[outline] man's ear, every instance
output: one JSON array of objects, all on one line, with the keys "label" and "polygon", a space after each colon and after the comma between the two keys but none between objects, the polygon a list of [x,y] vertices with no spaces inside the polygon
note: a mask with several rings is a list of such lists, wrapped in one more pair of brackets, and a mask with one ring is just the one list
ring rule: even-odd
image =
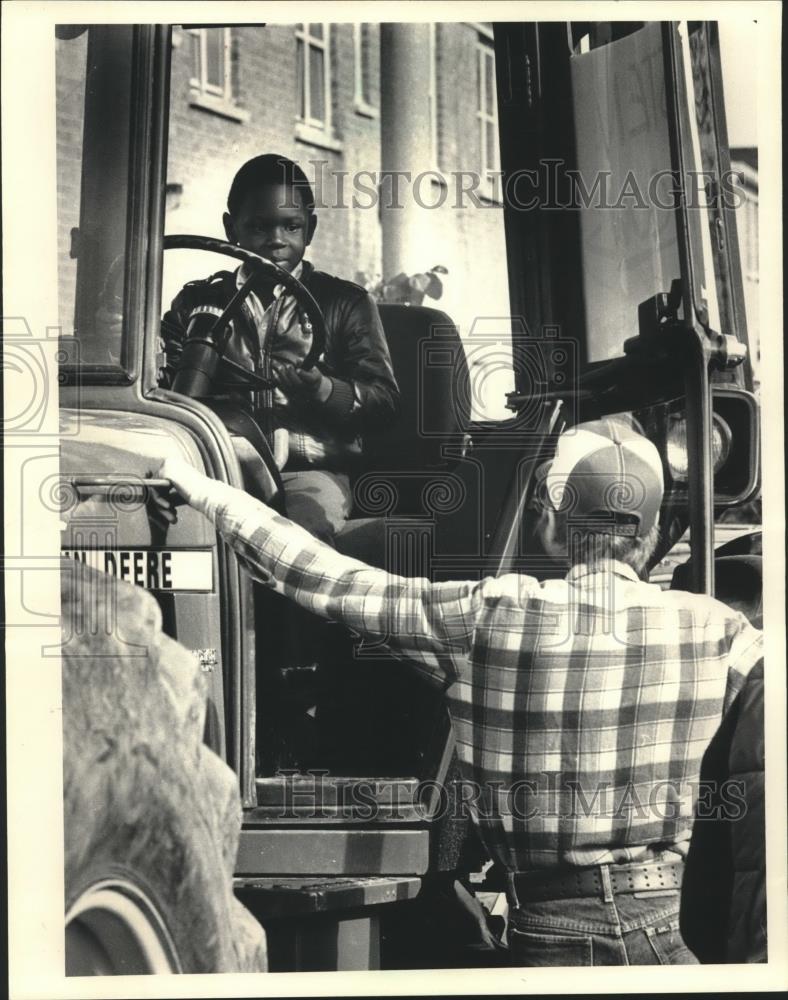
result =
[{"label": "man's ear", "polygon": [[229,212],[225,212],[223,216],[223,223],[227,241],[233,244],[239,243],[232,217]]},{"label": "man's ear", "polygon": [[305,243],[306,246],[310,245],[316,229],[317,223],[317,214],[311,213],[308,219]]},{"label": "man's ear", "polygon": [[547,554],[551,556],[558,557],[563,554],[559,545],[557,538],[557,519],[555,511],[548,507],[543,507],[540,513],[539,521],[537,525],[537,532],[541,540],[544,549]]}]

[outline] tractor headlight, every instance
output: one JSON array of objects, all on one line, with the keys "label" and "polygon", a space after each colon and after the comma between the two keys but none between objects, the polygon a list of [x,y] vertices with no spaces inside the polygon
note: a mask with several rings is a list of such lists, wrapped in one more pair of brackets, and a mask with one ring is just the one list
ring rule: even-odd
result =
[{"label": "tractor headlight", "polygon": [[[687,421],[683,415],[675,415],[672,419],[668,430],[666,442],[666,458],[671,477],[678,482],[687,482],[688,475]],[[728,424],[715,412],[712,419],[712,450],[713,470],[715,474],[725,463],[730,453],[732,441],[732,434]]]}]

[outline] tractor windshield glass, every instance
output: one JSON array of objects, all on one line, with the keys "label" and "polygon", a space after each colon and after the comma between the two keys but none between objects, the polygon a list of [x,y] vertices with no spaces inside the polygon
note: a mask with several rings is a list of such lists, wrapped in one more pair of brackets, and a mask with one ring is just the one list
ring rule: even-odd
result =
[{"label": "tractor windshield glass", "polygon": [[[475,421],[507,418],[506,393],[513,389],[510,302],[505,237],[493,24],[467,22],[364,24],[313,22],[260,25],[175,25],[173,31],[165,226],[166,235],[195,233],[224,239],[223,217],[233,176],[245,161],[260,153],[277,153],[297,162],[312,185],[318,224],[305,258],[318,269],[364,286],[379,303],[429,307],[447,314],[461,335],[473,384],[470,403]],[[165,254],[161,297],[165,310],[186,283],[238,266],[227,258],[189,250]]]},{"label": "tractor windshield glass", "polygon": [[58,256],[58,305],[62,344],[61,360],[66,367],[98,368],[123,374],[127,367],[124,329],[128,232],[130,141],[131,134],[133,27],[65,25],[56,28]]},{"label": "tractor windshield glass", "polygon": [[[716,35],[705,23],[684,21],[670,28],[670,43],[663,23],[621,23],[571,24],[571,72],[577,165],[573,191],[580,218],[583,283],[589,362],[621,356],[625,340],[636,335],[637,306],[659,292],[668,292],[681,273],[680,242],[685,240],[694,310],[703,326],[747,340],[733,212],[748,196],[730,170]],[[683,191],[685,236],[678,235],[677,177]],[[676,80],[666,85],[666,47],[673,44]],[[678,123],[672,127],[667,96],[676,87]]]},{"label": "tractor windshield glass", "polygon": [[622,354],[624,341],[635,335],[638,305],[659,292],[666,292],[681,274],[675,212],[671,199],[671,147],[665,97],[662,28],[656,21],[617,38],[601,32],[613,25],[598,25],[578,39],[571,58],[573,100],[578,169],[576,188],[580,212],[583,273],[589,361],[602,361]]}]

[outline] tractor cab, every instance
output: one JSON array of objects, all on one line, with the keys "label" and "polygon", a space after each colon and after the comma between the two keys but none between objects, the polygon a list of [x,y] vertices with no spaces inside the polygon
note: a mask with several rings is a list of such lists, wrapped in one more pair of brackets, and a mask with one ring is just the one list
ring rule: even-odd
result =
[{"label": "tractor cab", "polygon": [[[227,150],[258,102],[275,104],[273,88],[255,91],[239,59],[270,44],[271,59],[289,42],[307,88],[297,91],[296,133],[305,161],[350,154],[355,130],[378,129],[380,149],[369,157],[414,156],[407,136],[430,137],[430,120],[394,116],[393,82],[409,78],[448,114],[436,96],[430,52],[456,45],[478,70],[479,104],[472,121],[483,155],[484,179],[477,192],[458,182],[466,224],[487,227],[461,269],[447,268],[464,288],[436,306],[382,300],[380,313],[402,397],[400,420],[367,440],[364,462],[354,473],[354,519],[377,539],[389,572],[446,581],[516,571],[540,577],[563,574],[566,567],[540,550],[532,528],[539,475],[562,429],[611,413],[636,422],[661,450],[667,486],[659,558],[688,536],[683,587],[713,592],[715,515],[751,502],[759,487],[758,413],[749,362],[716,27],[707,23],[512,23],[489,25],[382,25],[356,35],[350,26],[71,25],[57,30],[59,275],[61,321],[62,479],[68,485],[62,551],[152,592],[161,608],[164,630],[195,654],[208,678],[211,701],[204,740],[236,771],[245,820],[236,867],[238,892],[268,931],[272,968],[356,968],[399,963],[414,932],[402,908],[435,899],[433,890],[482,869],[486,859],[466,813],[451,808],[457,794],[453,735],[440,690],[382,649],[360,643],[335,622],[320,623],[315,655],[306,663],[288,659],[290,620],[281,600],[258,585],[197,512],[182,509],[177,523],[165,531],[149,517],[149,492],[168,487],[154,476],[164,456],[179,455],[210,476],[270,500],[276,492],[276,462],[242,418],[210,403],[194,380],[162,388],[160,322],[182,275],[236,267],[244,254],[209,232],[195,230],[188,141],[197,136],[208,149]],[[444,196],[456,179],[448,163],[430,192],[435,212],[374,206],[383,259],[391,269],[429,235],[431,254],[456,253]],[[376,59],[362,62],[354,115],[334,122],[324,97],[331,46],[369,53]],[[352,233],[373,217],[359,206],[334,216]],[[486,310],[485,293],[497,281],[509,300],[501,311]],[[215,192],[243,159],[234,154],[209,180]],[[179,93],[204,117],[186,130]],[[496,415],[480,404],[492,383],[498,388]],[[381,72],[366,89],[366,74],[374,64]],[[189,265],[167,264],[187,252]]]}]

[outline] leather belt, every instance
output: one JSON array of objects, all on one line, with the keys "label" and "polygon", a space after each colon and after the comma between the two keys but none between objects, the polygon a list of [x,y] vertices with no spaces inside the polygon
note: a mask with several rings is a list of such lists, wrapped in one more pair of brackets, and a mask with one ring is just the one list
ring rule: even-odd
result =
[{"label": "leather belt", "polygon": [[684,862],[652,863],[640,865],[603,865],[587,868],[512,873],[511,878],[517,898],[521,903],[580,897],[605,897],[603,869],[608,871],[612,893],[635,893],[677,889],[681,886],[684,867]]}]

